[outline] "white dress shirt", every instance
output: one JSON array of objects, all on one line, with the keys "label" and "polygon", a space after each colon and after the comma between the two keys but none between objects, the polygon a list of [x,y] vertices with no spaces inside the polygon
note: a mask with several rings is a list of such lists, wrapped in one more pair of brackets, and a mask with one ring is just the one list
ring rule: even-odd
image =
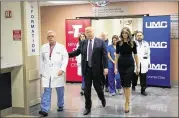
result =
[{"label": "white dress shirt", "polygon": [[[88,46],[89,48],[90,39],[88,39],[88,43],[87,50],[87,62],[88,60]],[[91,40],[92,42],[92,48],[93,50],[94,41],[95,37]]]}]

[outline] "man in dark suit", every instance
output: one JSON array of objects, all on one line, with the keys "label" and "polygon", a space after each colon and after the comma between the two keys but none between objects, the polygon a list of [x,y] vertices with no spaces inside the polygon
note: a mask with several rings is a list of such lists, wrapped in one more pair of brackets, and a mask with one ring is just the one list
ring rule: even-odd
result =
[{"label": "man in dark suit", "polygon": [[91,27],[87,27],[86,29],[85,27],[85,34],[87,37],[88,38],[82,41],[81,42],[77,50],[73,51],[74,52],[69,53],[69,57],[72,57],[77,56],[80,54],[81,54],[82,72],[83,77],[84,75],[85,81],[85,87],[84,91],[85,99],[85,110],[83,114],[86,115],[90,113],[91,111],[92,104],[91,97],[91,90],[92,82],[95,89],[100,100],[101,100],[103,107],[105,107],[106,103],[105,96],[104,98],[104,93],[101,86],[101,81],[103,77],[103,76],[108,74],[108,65],[107,52],[104,41],[94,36],[94,32],[92,28]]}]

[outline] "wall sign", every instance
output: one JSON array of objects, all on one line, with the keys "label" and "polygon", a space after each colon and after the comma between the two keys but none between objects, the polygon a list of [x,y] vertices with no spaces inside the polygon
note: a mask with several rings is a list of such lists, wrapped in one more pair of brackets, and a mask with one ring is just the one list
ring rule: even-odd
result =
[{"label": "wall sign", "polygon": [[12,16],[12,11],[10,10],[6,10],[5,13],[5,18],[11,18]]},{"label": "wall sign", "polygon": [[92,7],[92,11],[94,16],[114,16],[123,15],[127,15],[128,13],[128,9],[125,7],[120,7],[110,6],[107,6],[103,7]]},{"label": "wall sign", "polygon": [[38,6],[37,2],[25,2],[26,4],[26,21],[27,25],[26,23],[27,27],[27,38],[28,52],[28,56],[32,56],[39,55],[39,41],[40,43],[39,39],[40,41],[39,36],[39,27],[38,23],[39,21],[38,17],[39,19],[38,12]]},{"label": "wall sign", "polygon": [[170,34],[171,39],[178,39],[178,21],[179,23],[178,18],[178,14],[173,14],[170,16],[171,24],[171,36]]},{"label": "wall sign", "polygon": [[21,40],[21,30],[13,30],[13,39],[14,41],[18,41]]}]

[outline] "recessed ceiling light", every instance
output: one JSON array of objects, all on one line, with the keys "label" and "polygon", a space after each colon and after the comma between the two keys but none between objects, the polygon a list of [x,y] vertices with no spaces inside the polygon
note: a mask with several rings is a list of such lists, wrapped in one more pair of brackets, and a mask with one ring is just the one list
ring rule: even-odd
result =
[{"label": "recessed ceiling light", "polygon": [[62,4],[71,3],[73,1],[48,1],[46,2],[57,4]]}]

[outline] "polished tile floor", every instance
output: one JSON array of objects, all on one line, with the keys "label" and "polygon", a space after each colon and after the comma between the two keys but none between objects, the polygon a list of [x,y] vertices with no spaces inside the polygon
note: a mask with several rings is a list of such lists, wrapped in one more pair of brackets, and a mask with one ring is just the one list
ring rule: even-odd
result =
[{"label": "polished tile floor", "polygon": [[[148,96],[144,96],[140,95],[140,88],[138,85],[135,92],[132,91],[130,107],[130,112],[126,114],[125,115],[123,107],[124,103],[124,95],[118,95],[110,97],[108,93],[105,93],[106,98],[107,102],[107,107],[103,108],[100,102],[94,89],[92,89],[92,109],[91,113],[86,117],[178,117],[178,88],[170,88],[172,89],[166,88],[165,89],[161,88],[151,87],[147,88],[147,90]],[[56,104],[57,99],[55,90],[53,90],[51,107],[51,111],[49,113],[49,117],[84,117],[82,113],[83,113],[84,107],[84,96],[80,96],[79,91],[80,93],[80,90],[81,84],[74,84],[68,83],[65,88],[65,108],[63,112],[57,112],[56,109],[57,109]],[[37,111],[30,114],[33,116],[39,116]]]}]

